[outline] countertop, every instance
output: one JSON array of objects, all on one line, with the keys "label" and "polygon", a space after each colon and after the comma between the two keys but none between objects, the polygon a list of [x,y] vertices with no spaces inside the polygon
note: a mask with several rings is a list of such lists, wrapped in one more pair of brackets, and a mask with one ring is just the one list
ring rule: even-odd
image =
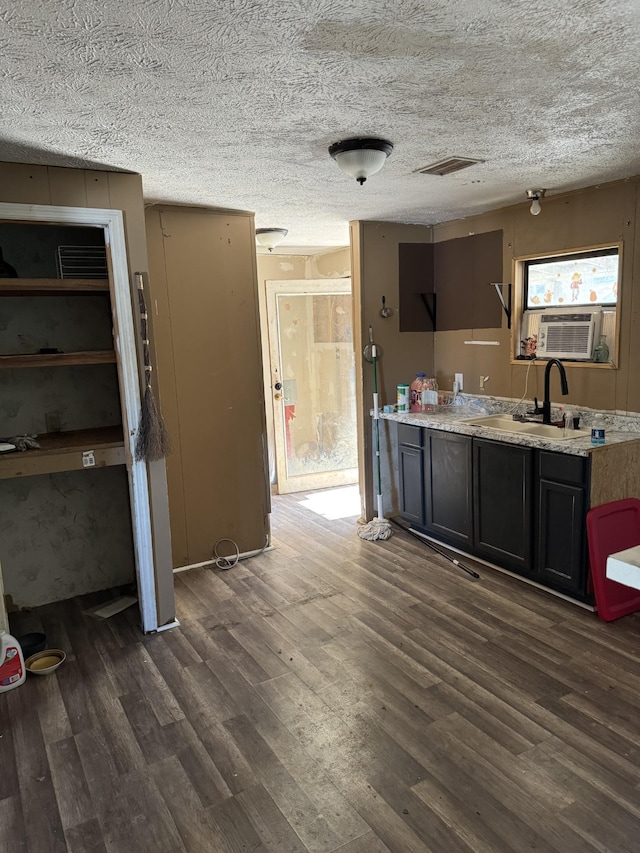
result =
[{"label": "countertop", "polygon": [[[473,425],[463,421],[486,416],[475,409],[470,409],[460,406],[441,406],[437,413],[424,414],[404,413],[379,413],[380,419],[452,432],[522,446],[527,446],[572,455],[587,457],[614,445],[635,442],[640,442],[640,433],[607,428],[605,436],[605,445],[595,446],[591,445],[591,430],[589,425],[579,430],[580,436],[557,440],[550,438],[514,433]],[[558,428],[559,435],[563,434],[562,428]]]}]

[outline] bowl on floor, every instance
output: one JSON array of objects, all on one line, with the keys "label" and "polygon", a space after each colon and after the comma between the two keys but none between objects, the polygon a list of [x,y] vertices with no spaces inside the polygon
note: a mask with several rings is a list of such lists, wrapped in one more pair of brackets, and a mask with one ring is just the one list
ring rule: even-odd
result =
[{"label": "bowl on floor", "polygon": [[46,649],[30,656],[25,662],[26,669],[33,674],[38,675],[44,675],[49,674],[56,670],[66,659],[66,653],[58,649]]}]

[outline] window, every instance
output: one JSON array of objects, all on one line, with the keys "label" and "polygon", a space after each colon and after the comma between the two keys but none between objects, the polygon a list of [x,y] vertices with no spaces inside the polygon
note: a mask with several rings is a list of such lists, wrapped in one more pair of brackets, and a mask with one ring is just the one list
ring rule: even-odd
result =
[{"label": "window", "polygon": [[514,328],[515,333],[513,355],[516,359],[545,358],[557,357],[568,361],[615,366],[617,353],[621,244],[614,244],[540,256],[515,258],[516,306],[521,306]]},{"label": "window", "polygon": [[524,262],[524,278],[527,309],[596,305],[616,306],[617,302],[619,249],[616,247],[603,250],[546,258],[531,259]]}]

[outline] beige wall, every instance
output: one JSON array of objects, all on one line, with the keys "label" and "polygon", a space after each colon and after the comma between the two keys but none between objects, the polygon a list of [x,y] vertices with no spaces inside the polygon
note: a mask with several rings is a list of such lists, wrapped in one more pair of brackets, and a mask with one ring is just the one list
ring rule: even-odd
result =
[{"label": "beige wall", "polygon": [[[10,163],[0,163],[0,202],[122,210],[123,214],[130,277],[135,271],[147,271],[147,253],[141,175]],[[165,624],[174,618],[173,578],[171,569],[166,477],[164,461],[150,463],[148,467],[152,516],[154,556],[159,625]]]},{"label": "beige wall", "polygon": [[[252,214],[204,209],[155,205],[147,211],[150,287],[154,308],[154,323],[162,408],[175,446],[167,461],[174,566],[184,566],[211,560],[215,543],[222,538],[234,539],[241,553],[263,548],[268,532],[269,496],[266,469],[266,443],[263,384],[258,311],[254,220]],[[227,542],[220,547],[223,554],[234,552]]]},{"label": "beige wall", "polygon": [[[605,369],[567,363],[569,395],[561,399],[564,404],[623,411],[640,412],[640,383],[636,378],[640,370],[640,352],[636,342],[640,334],[640,249],[637,244],[640,177],[543,199],[541,215],[531,216],[527,203],[434,227],[435,242],[501,228],[504,233],[504,282],[513,282],[513,258],[574,249],[610,242],[623,241],[619,364],[618,369]],[[434,354],[438,378],[443,387],[452,388],[453,372],[464,372],[466,392],[480,393],[479,376],[490,375],[484,394],[520,398],[524,393],[527,364],[510,364],[510,334],[503,316],[502,328],[494,330],[467,330],[436,332]],[[530,371],[526,399],[543,398],[544,364],[534,364]],[[473,339],[499,340],[499,346],[468,346],[463,341]],[[552,373],[551,396],[556,403],[561,396],[556,371]],[[496,292],[489,292],[488,298],[497,298]]]}]

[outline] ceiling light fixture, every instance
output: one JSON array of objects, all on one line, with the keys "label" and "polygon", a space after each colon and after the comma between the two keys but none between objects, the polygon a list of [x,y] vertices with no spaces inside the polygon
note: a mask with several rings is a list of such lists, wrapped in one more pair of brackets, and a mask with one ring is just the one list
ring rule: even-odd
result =
[{"label": "ceiling light fixture", "polygon": [[541,211],[540,199],[544,197],[547,189],[530,189],[525,191],[528,199],[531,200],[530,213],[535,216],[539,214]]},{"label": "ceiling light fixture", "polygon": [[393,143],[383,139],[375,138],[354,138],[335,143],[329,147],[329,153],[343,171],[355,178],[362,185],[369,176],[374,174],[381,170],[387,158],[393,150]]},{"label": "ceiling light fixture", "polygon": [[266,248],[271,252],[278,245],[284,240],[288,233],[288,229],[280,228],[261,228],[256,230],[256,239],[258,244]]}]

